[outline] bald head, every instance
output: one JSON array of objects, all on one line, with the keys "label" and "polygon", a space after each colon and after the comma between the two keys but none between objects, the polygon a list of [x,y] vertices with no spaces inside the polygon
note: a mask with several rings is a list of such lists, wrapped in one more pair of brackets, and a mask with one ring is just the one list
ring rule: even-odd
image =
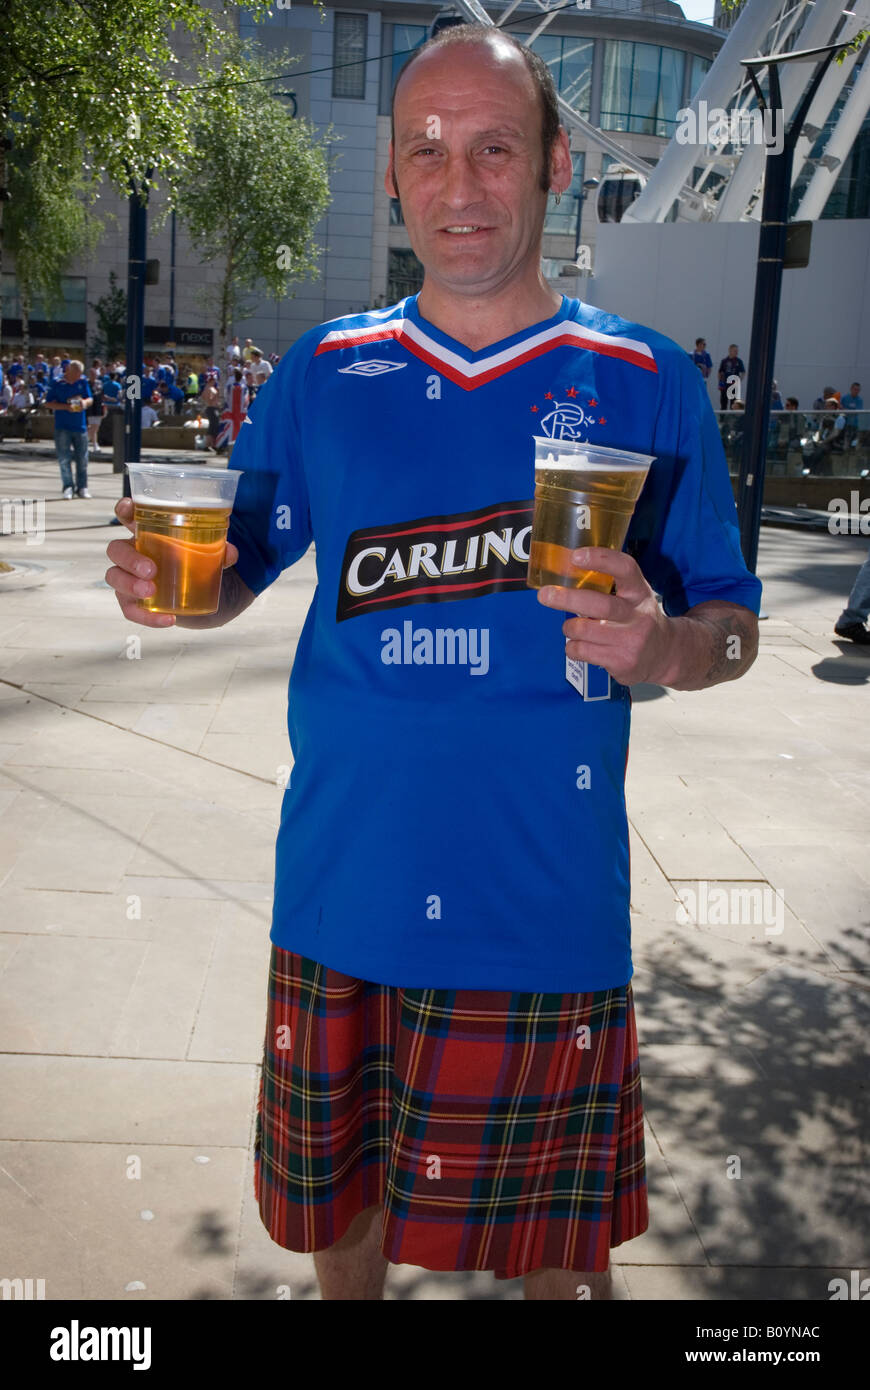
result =
[{"label": "bald head", "polygon": [[395,148],[395,110],[400,84],[405,92],[414,71],[439,60],[449,59],[452,51],[478,49],[481,64],[493,68],[502,67],[516,79],[518,64],[522,64],[528,78],[527,87],[529,102],[537,100],[541,113],[541,140],[542,160],[540,188],[549,190],[549,172],[552,149],[560,127],[557,92],[549,69],[540,57],[509,34],[493,30],[487,26],[462,24],[444,29],[412,52],[400,71],[394,88],[391,109],[391,139]]}]

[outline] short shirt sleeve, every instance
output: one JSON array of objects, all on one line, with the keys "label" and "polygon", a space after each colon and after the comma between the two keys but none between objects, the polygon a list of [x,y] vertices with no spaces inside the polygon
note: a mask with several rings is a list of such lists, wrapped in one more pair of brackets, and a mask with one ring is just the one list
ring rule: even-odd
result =
[{"label": "short shirt sleeve", "polygon": [[307,551],[312,539],[308,492],[302,455],[299,410],[301,389],[311,352],[307,334],[290,351],[257,394],[242,425],[230,459],[230,468],[242,470],[228,532],[228,540],[238,547],[237,573],[255,594],[259,594]]},{"label": "short shirt sleeve", "polygon": [[712,600],[734,602],[759,613],[762,584],[745,566],[741,550],[737,512],[720,433],[703,378],[682,353],[657,354],[661,376],[660,396],[652,452],[656,455],[630,527],[626,544],[651,586],[661,596],[665,614],[678,617],[697,604]]}]

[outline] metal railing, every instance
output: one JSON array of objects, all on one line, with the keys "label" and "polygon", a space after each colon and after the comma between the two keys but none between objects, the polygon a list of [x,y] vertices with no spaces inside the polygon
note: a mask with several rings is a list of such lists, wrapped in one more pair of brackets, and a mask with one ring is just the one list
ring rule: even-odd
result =
[{"label": "metal railing", "polygon": [[[829,476],[861,478],[870,477],[870,410],[817,411],[771,410],[766,452],[766,476],[771,477]],[[730,473],[735,476],[739,473],[743,443],[743,411],[715,411]],[[845,417],[845,428],[836,432],[835,421],[841,415]]]}]

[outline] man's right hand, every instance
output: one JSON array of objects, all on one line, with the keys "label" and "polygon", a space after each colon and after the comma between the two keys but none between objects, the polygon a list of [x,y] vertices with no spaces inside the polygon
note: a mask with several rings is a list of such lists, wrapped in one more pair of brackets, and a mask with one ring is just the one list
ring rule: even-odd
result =
[{"label": "man's right hand", "polygon": [[[107,557],[114,563],[105,573],[106,582],[115,590],[119,606],[126,619],[146,626],[163,628],[177,624],[174,614],[152,613],[140,606],[138,599],[152,596],[157,590],[152,578],[157,570],[153,560],[137,552],[133,539],[114,539],[107,546]],[[133,533],[133,499],[124,497],[117,502],[114,515]],[[238,558],[238,549],[227,541],[224,569],[234,565]]]}]

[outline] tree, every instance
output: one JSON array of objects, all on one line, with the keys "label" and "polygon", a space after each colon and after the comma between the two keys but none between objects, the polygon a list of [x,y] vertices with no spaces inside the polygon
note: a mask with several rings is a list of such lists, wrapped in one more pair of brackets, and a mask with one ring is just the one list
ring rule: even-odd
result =
[{"label": "tree", "polygon": [[246,72],[250,82],[237,88],[238,111],[232,121],[215,106],[201,110],[192,128],[194,148],[174,203],[205,263],[222,261],[222,277],[215,289],[204,293],[205,305],[216,315],[220,336],[225,339],[234,320],[251,311],[260,292],[281,300],[287,295],[293,282],[316,275],[319,250],[312,231],[329,204],[328,161],[325,144],[317,144],[312,123],[294,117],[275,87],[274,79],[296,60],[285,54],[265,59],[239,46],[224,80],[232,80],[235,72]]},{"label": "tree", "polygon": [[[850,51],[859,51],[870,34],[869,30],[863,29],[856,32],[851,39],[845,43],[842,51],[836,54],[835,61],[841,65]],[[727,11],[738,11],[743,9],[748,0],[721,0],[722,8]]]},{"label": "tree", "polygon": [[[0,135],[59,168],[77,169],[94,191],[104,178],[121,194],[129,193],[131,179],[141,188],[148,169],[155,168],[169,191],[176,186],[185,158],[192,152],[191,129],[196,114],[210,108],[232,119],[236,91],[230,84],[214,83],[211,72],[221,53],[236,43],[226,21],[243,7],[265,18],[270,0],[210,0],[208,7],[195,0],[45,0],[36,7],[16,4],[5,7],[0,27]],[[0,190],[7,187],[6,145],[0,143]],[[3,204],[0,200],[0,269],[2,265]],[[183,60],[178,53],[182,36],[190,56]]]},{"label": "tree", "polygon": [[29,322],[34,302],[38,298],[45,306],[50,316],[63,301],[61,276],[66,264],[79,252],[94,249],[101,227],[100,221],[91,214],[82,197],[82,181],[76,169],[50,161],[40,152],[35,155],[17,145],[11,154],[8,167],[9,204],[6,216],[6,240],[15,257],[16,283],[21,310],[23,351],[29,357]]},{"label": "tree", "polygon": [[107,363],[115,360],[124,347],[127,315],[127,295],[118,285],[115,270],[109,272],[109,290],[95,302],[88,305],[95,311],[97,323],[97,332],[91,343],[91,354],[103,358]]}]

